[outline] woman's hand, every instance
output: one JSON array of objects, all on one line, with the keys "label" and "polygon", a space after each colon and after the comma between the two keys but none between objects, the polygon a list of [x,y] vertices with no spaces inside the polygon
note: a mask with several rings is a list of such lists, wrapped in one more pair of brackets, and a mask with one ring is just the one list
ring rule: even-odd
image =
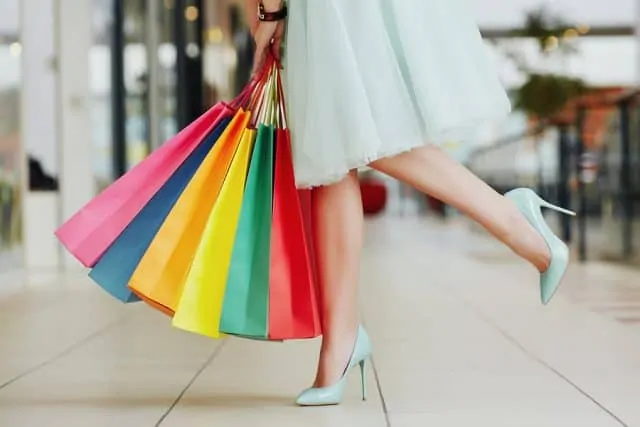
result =
[{"label": "woman's hand", "polygon": [[272,50],[274,55],[277,60],[280,60],[282,44],[285,33],[285,21],[280,21],[277,26],[272,45]]},{"label": "woman's hand", "polygon": [[255,49],[253,70],[254,74],[260,72],[264,65],[268,56],[272,51],[272,45],[276,34],[278,23],[276,22],[260,22],[254,34]]},{"label": "woman's hand", "polygon": [[256,48],[254,58],[254,73],[259,72],[263,67],[269,55],[273,55],[276,59],[280,60],[280,51],[284,34],[284,22],[280,21],[281,22],[260,22],[255,30],[254,37]]},{"label": "woman's hand", "polygon": [[[256,49],[254,59],[254,73],[259,72],[262,68],[267,59],[268,55],[271,54],[277,59],[279,59],[281,46],[284,35],[284,21],[274,22],[262,22],[256,19],[250,23],[251,31],[255,41]],[[282,0],[263,0],[262,3],[266,12],[271,12],[280,10],[283,4]],[[250,4],[255,4],[257,14],[257,7],[261,2],[258,0],[248,0]]]}]

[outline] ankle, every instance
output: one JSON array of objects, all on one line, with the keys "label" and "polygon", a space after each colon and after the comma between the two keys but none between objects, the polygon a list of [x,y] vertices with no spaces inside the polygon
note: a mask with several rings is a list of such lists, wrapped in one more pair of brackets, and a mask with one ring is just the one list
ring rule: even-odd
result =
[{"label": "ankle", "polygon": [[544,273],[549,267],[551,262],[551,255],[549,251],[547,246],[545,244],[545,251],[537,255],[536,259],[532,263],[540,273]]},{"label": "ankle", "polygon": [[529,222],[517,208],[509,215],[507,230],[507,235],[505,243],[517,254],[526,260],[536,268],[541,273],[547,270],[551,261],[551,254],[547,244],[542,236]]},{"label": "ankle", "polygon": [[334,349],[342,348],[350,343],[352,343],[357,335],[358,325],[345,324],[338,327],[330,328],[326,330],[326,334],[323,330],[322,345],[322,349],[326,351],[331,351]]},{"label": "ankle", "polygon": [[[346,315],[341,313],[347,312],[345,307],[335,307],[331,313],[324,313],[323,316],[324,321],[322,325],[323,331],[323,342],[340,344],[345,338],[347,339],[357,331],[360,323],[356,308],[350,311],[354,312]],[[339,315],[335,315],[335,313],[339,313]]]}]

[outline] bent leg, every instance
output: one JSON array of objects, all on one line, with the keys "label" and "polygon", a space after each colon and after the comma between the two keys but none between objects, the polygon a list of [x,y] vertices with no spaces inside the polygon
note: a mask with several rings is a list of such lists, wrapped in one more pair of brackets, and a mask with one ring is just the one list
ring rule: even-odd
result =
[{"label": "bent leg", "polygon": [[516,253],[531,263],[541,272],[548,268],[550,260],[549,250],[545,242],[511,201],[498,193],[453,158],[436,146],[425,146],[402,154],[373,162],[370,167],[402,181],[454,207],[477,222]]}]

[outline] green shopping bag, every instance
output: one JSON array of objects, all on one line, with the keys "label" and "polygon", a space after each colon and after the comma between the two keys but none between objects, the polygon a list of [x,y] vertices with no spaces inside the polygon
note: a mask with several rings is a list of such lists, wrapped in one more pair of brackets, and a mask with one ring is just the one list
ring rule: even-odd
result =
[{"label": "green shopping bag", "polygon": [[269,280],[273,187],[274,142],[275,132],[272,126],[259,125],[249,168],[227,281],[220,324],[221,332],[246,338],[267,339],[268,333]]}]

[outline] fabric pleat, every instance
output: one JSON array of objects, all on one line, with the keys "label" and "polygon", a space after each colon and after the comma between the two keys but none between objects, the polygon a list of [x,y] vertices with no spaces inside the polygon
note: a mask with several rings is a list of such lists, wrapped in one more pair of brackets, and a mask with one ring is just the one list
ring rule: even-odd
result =
[{"label": "fabric pleat", "polygon": [[404,152],[425,144],[441,144],[464,134],[471,128],[490,120],[504,117],[510,110],[510,103],[477,28],[463,0],[432,1],[418,0],[290,0],[284,66],[297,186],[301,188],[330,184],[343,178],[349,171],[379,159]]}]

